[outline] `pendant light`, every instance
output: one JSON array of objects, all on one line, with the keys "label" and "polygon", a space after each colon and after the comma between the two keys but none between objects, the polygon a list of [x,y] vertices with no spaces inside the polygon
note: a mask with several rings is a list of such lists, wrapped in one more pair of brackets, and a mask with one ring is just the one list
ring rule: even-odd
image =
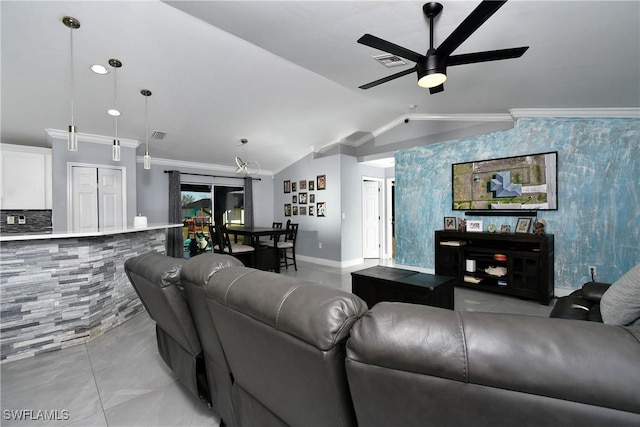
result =
[{"label": "pendant light", "polygon": [[117,78],[116,76],[118,68],[122,67],[122,63],[117,59],[112,58],[108,61],[110,65],[114,68],[114,108],[108,110],[107,113],[115,118],[115,137],[113,141],[112,154],[112,161],[121,161],[121,149],[120,142],[118,138],[118,118],[122,113],[118,110],[117,93]]},{"label": "pendant light", "polygon": [[143,159],[143,165],[145,170],[149,170],[151,167],[151,158],[150,158],[148,141],[149,137],[149,133],[148,110],[148,97],[152,95],[152,92],[146,89],[142,89],[141,93],[145,98],[145,153]]},{"label": "pendant light", "polygon": [[68,132],[68,151],[77,151],[78,147],[77,132],[74,121],[74,80],[73,37],[73,30],[80,28],[80,22],[72,16],[65,16],[62,20],[63,24],[70,29],[70,75],[71,115],[71,123]]}]

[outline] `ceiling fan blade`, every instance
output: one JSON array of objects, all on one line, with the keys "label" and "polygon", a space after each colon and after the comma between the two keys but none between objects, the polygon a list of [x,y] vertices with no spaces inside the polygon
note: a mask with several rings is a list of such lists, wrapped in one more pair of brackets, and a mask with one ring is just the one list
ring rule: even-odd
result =
[{"label": "ceiling fan blade", "polygon": [[451,66],[483,62],[508,59],[519,58],[526,52],[529,46],[524,47],[505,49],[480,52],[450,56],[447,60],[447,66]]},{"label": "ceiling fan blade", "polygon": [[400,77],[416,72],[416,67],[412,67],[412,68],[404,70],[400,72],[394,74],[375,81],[369,83],[358,87],[361,89],[368,89],[389,81],[393,80]]},{"label": "ceiling fan blade", "polygon": [[395,44],[377,37],[370,34],[364,34],[357,42],[364,45],[396,55],[416,63],[425,59],[424,55],[419,54],[415,52]]},{"label": "ceiling fan blade", "polygon": [[472,11],[467,17],[449,36],[435,51],[434,54],[441,57],[447,57],[457,48],[501,7],[507,0],[501,1],[485,0]]},{"label": "ceiling fan blade", "polygon": [[445,85],[441,84],[440,85],[430,88],[429,89],[430,94],[433,94],[438,93],[444,91],[444,86]]}]

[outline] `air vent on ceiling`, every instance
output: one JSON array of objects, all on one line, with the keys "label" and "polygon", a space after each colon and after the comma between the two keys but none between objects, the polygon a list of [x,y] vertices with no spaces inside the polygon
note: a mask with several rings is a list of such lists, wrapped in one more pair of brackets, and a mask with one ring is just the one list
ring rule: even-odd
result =
[{"label": "air vent on ceiling", "polygon": [[403,59],[395,55],[391,54],[383,54],[381,55],[373,56],[373,59],[387,67],[392,67],[399,66],[407,64]]},{"label": "air vent on ceiling", "polygon": [[151,135],[151,139],[160,140],[161,140],[166,136],[166,132],[158,131],[154,131]]}]

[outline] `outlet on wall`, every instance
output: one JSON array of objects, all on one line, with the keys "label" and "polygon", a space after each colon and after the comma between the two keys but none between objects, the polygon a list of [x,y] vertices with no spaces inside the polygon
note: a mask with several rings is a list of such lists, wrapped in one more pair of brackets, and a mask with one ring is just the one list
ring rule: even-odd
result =
[{"label": "outlet on wall", "polygon": [[319,241],[318,246],[321,250],[323,246],[322,247],[322,242],[320,242]]}]

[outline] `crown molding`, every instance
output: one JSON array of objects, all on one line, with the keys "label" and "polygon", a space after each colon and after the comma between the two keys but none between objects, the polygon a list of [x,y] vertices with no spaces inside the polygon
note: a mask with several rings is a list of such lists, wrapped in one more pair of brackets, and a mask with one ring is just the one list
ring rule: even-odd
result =
[{"label": "crown molding", "polygon": [[513,118],[627,118],[640,119],[640,108],[551,108],[517,108],[508,110]]},{"label": "crown molding", "polygon": [[[113,137],[82,133],[78,133],[78,142],[104,144],[109,145],[113,145]],[[45,129],[45,133],[47,134],[47,142],[51,145],[53,139],[60,139],[67,140],[68,131],[64,131],[55,129]],[[125,139],[119,138],[121,147],[134,148],[138,148],[141,143],[136,140]]]},{"label": "crown molding", "polygon": [[[211,164],[176,160],[160,158],[156,158],[151,156],[151,165],[161,165],[179,169],[180,167],[204,170],[215,172],[221,172],[230,173],[236,175],[236,167],[234,166]],[[262,170],[256,175],[263,176],[272,176],[274,175],[273,171],[266,170]],[[137,156],[136,159],[137,163],[143,163],[143,156]],[[228,176],[231,178],[237,178],[234,176]],[[237,176],[239,178],[244,176]]]}]

